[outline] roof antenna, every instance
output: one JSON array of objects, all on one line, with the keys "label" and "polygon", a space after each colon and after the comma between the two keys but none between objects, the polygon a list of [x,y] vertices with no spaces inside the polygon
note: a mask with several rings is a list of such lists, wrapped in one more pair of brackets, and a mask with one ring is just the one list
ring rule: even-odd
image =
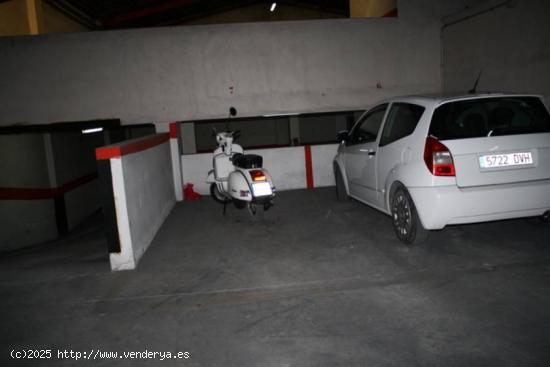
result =
[{"label": "roof antenna", "polygon": [[474,85],[473,88],[468,91],[469,94],[476,94],[477,92],[477,88],[480,78],[482,74],[482,70],[481,68],[477,77]]}]

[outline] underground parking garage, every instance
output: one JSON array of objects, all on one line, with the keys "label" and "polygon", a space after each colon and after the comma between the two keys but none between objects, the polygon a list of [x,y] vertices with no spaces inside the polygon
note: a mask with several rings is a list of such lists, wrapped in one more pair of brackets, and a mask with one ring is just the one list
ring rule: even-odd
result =
[{"label": "underground parking garage", "polygon": [[[550,361],[550,230],[547,205],[550,158],[548,108],[550,97],[548,3],[540,0],[428,1],[289,1],[281,2],[165,1],[96,3],[83,0],[10,0],[0,2],[0,275],[1,365],[158,364],[190,366],[546,366]],[[379,178],[392,146],[411,141],[388,170],[407,172],[439,185],[433,205],[422,203],[417,185],[385,175],[374,191],[382,206],[352,188],[353,174],[363,177],[368,168],[346,169],[346,148],[371,165]],[[403,241],[398,223],[410,223],[412,233],[427,232],[422,241]],[[371,148],[356,131],[370,132],[371,116],[380,116]],[[400,119],[416,124],[393,133],[388,122]],[[451,218],[442,228],[428,227],[426,218]],[[448,199],[452,189],[461,193],[462,203]],[[421,135],[420,149],[412,142]]]}]

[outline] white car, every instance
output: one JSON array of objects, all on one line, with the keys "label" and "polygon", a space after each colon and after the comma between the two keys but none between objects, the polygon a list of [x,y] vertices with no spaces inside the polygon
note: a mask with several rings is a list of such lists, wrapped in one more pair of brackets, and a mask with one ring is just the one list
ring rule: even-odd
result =
[{"label": "white car", "polygon": [[541,96],[506,94],[475,94],[455,97],[429,96],[399,97],[380,102],[361,116],[351,130],[339,133],[340,144],[334,163],[337,196],[340,201],[351,197],[391,216],[397,237],[408,244],[426,239],[429,230],[442,229],[447,225],[488,221],[540,215],[547,222],[550,216],[550,116]]}]

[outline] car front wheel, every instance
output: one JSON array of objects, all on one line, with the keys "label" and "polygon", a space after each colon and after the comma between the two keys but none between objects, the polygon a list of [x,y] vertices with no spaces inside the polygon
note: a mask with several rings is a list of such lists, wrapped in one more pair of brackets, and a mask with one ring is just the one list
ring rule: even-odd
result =
[{"label": "car front wheel", "polygon": [[399,240],[406,244],[414,244],[424,242],[427,238],[429,233],[423,226],[419,218],[413,202],[407,190],[403,187],[399,187],[395,191],[392,197],[391,204],[391,213],[394,230]]}]

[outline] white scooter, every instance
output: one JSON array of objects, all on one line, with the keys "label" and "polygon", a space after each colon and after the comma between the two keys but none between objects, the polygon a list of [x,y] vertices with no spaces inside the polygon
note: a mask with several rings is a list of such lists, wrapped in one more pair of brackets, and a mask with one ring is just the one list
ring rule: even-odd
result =
[{"label": "white scooter", "polygon": [[270,175],[262,166],[263,159],[260,155],[243,154],[243,147],[232,142],[239,136],[239,131],[221,132],[215,133],[218,146],[214,151],[213,162],[213,168],[208,174],[207,181],[210,185],[210,193],[214,200],[224,204],[224,215],[226,204],[231,200],[238,209],[247,208],[252,215],[268,210],[273,204],[273,199],[275,195],[275,189]]}]

